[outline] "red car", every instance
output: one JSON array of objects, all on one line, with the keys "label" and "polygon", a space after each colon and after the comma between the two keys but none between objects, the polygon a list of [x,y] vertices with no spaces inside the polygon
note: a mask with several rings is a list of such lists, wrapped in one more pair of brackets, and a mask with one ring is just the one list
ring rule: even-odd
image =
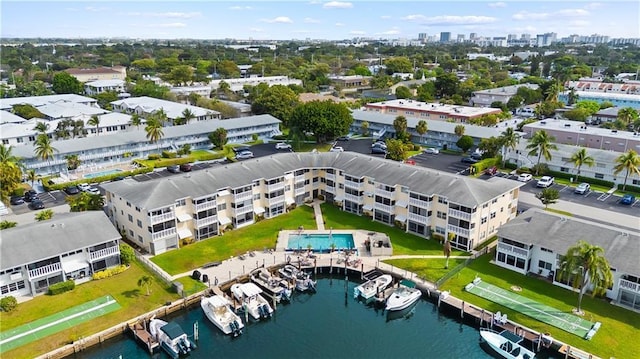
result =
[{"label": "red car", "polygon": [[493,176],[498,172],[498,170],[496,166],[492,166],[494,167],[488,168],[485,171],[485,173],[486,175]]}]

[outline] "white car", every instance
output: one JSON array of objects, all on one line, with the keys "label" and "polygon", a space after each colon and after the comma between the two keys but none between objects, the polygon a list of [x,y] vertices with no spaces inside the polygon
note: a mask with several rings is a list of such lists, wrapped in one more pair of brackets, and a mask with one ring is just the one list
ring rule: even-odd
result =
[{"label": "white car", "polygon": [[240,153],[236,154],[236,159],[240,160],[241,159],[247,159],[255,157],[251,151],[244,151],[242,152],[238,152]]},{"label": "white car", "polygon": [[76,186],[80,189],[80,190],[84,192],[84,191],[88,191],[91,187],[89,184],[85,183],[81,183]]},{"label": "white car", "polygon": [[544,176],[538,180],[536,186],[539,187],[546,188],[552,186],[554,182],[554,178],[550,176]]},{"label": "white car", "polygon": [[521,173],[517,178],[518,181],[523,182],[527,182],[531,180],[532,179],[532,175],[528,173]]},{"label": "white car", "polygon": [[328,151],[330,152],[344,152],[344,151],[343,147],[339,146],[335,146]]},{"label": "white car", "polygon": [[100,190],[98,188],[94,187],[91,187],[84,192],[87,192],[91,194],[100,194]]},{"label": "white car", "polygon": [[280,142],[281,143],[277,143],[275,147],[278,150],[285,149],[285,150],[293,148],[290,145],[286,143]]},{"label": "white car", "polygon": [[424,151],[424,153],[429,154],[439,154],[439,150],[435,148],[426,148]]}]

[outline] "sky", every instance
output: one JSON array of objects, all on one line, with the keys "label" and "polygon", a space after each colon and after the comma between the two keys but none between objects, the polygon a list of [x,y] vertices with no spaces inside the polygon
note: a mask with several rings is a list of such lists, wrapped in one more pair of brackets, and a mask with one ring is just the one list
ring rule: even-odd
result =
[{"label": "sky", "polygon": [[7,38],[16,37],[109,38],[156,39],[222,39],[226,38],[267,40],[312,39],[338,40],[359,37],[393,39],[416,39],[419,33],[439,36],[440,32],[451,32],[454,40],[459,33],[468,38],[470,33],[476,33],[480,36],[503,36],[526,33],[533,35],[555,31],[559,38],[572,34],[589,35],[596,33],[613,37],[640,38],[640,0],[610,1],[553,1],[549,0],[465,1],[456,0],[442,1],[431,0],[413,1],[367,1],[363,0],[345,1],[296,0],[284,1],[121,1],[60,1],[0,0],[0,36]]}]

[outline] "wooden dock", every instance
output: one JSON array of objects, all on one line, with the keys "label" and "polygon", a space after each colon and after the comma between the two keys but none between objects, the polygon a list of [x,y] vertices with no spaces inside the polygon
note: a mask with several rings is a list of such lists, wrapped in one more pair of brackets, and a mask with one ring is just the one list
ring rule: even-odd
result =
[{"label": "wooden dock", "polygon": [[133,324],[129,323],[129,327],[132,332],[137,340],[147,347],[150,354],[153,354],[159,346],[159,343],[155,340],[147,329],[146,321],[138,321]]}]

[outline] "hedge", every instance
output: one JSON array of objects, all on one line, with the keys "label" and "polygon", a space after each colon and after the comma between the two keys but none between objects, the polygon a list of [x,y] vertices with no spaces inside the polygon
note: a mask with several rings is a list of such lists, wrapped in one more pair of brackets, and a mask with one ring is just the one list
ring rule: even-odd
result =
[{"label": "hedge", "polygon": [[[581,176],[579,181],[592,184],[604,186],[610,188],[614,188],[614,183],[610,181],[605,180],[586,177]],[[577,179],[575,174],[567,173],[568,172],[563,172],[548,170],[544,174],[553,176],[554,177],[566,179],[570,180],[572,177],[575,181]]]},{"label": "hedge", "polygon": [[61,190],[69,186],[76,185],[83,183],[92,183],[96,184],[98,183],[110,181],[118,177],[124,177],[131,176],[139,174],[146,173],[153,171],[153,168],[143,167],[135,170],[129,171],[118,172],[103,176],[92,178],[86,178],[68,182],[55,184],[49,184],[47,180],[43,179],[43,187],[45,191]]},{"label": "hedge", "polygon": [[480,161],[470,166],[474,168],[475,173],[480,173],[486,169],[494,166],[498,165],[500,161],[498,157],[494,157],[492,158],[487,158]]},{"label": "hedge", "polygon": [[[625,189],[624,190],[625,192],[629,192],[640,193],[640,186],[636,186],[627,184]],[[618,184],[618,190],[623,191],[623,184]]]},{"label": "hedge", "polygon": [[93,274],[92,278],[95,280],[104,279],[116,275],[125,271],[128,267],[124,265],[118,265],[120,266],[113,267],[102,271],[96,272]]},{"label": "hedge", "polygon": [[48,287],[48,294],[51,295],[55,295],[63,293],[69,291],[73,290],[75,287],[75,282],[72,280],[66,280],[68,281],[56,283]]}]

